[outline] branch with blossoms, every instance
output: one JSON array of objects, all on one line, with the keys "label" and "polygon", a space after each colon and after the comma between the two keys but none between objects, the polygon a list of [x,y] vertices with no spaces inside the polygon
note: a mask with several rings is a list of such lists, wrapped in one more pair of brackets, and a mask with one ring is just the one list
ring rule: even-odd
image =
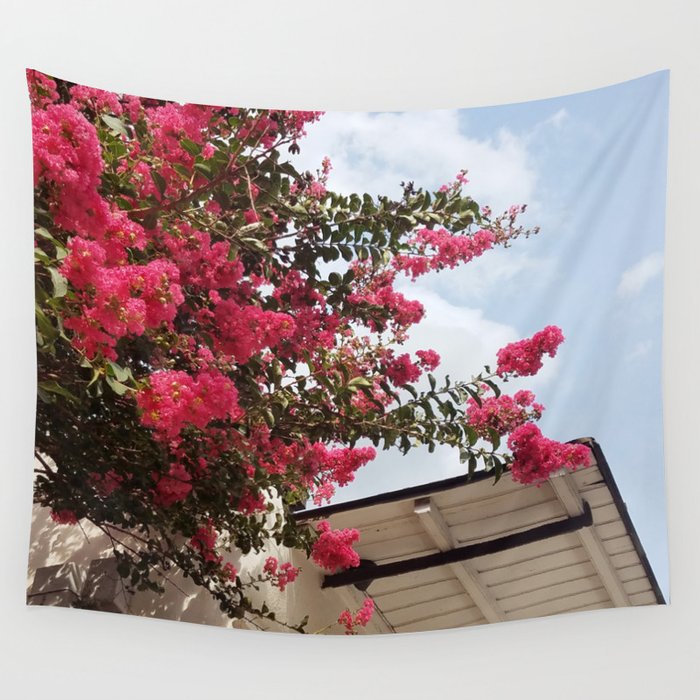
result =
[{"label": "branch with blossoms", "polygon": [[345,635],[351,635],[357,634],[357,627],[366,627],[372,618],[375,610],[375,605],[373,599],[367,597],[360,609],[353,613],[348,609],[342,611],[339,616],[337,622],[345,628]]},{"label": "branch with blossoms", "polygon": [[[527,389],[505,396],[499,387],[512,377],[533,376],[564,339],[553,326],[500,350],[496,370],[437,385],[438,354],[427,347],[413,354],[400,350],[426,310],[397,289],[399,281],[452,269],[537,232],[518,223],[525,206],[514,206],[498,217],[468,196],[466,171],[434,192],[405,183],[399,199],[362,193],[340,194],[329,189],[330,161],[325,159],[316,173],[298,171],[285,153],[298,151],[306,128],[322,116],[317,112],[223,108],[144,99],[78,86],[29,70],[34,156],[36,307],[38,374],[35,501],[50,508],[55,522],[68,527],[86,520],[111,533],[134,533],[114,543],[120,574],[132,588],[161,590],[160,574],[175,567],[209,592],[229,617],[271,616],[267,606],[255,607],[245,592],[264,583],[284,590],[297,578],[297,568],[268,558],[261,573],[244,576],[225,561],[224,552],[264,552],[270,542],[301,551],[327,572],[358,565],[356,529],[333,531],[326,522],[314,529],[289,517],[291,508],[311,500],[321,505],[376,456],[376,448],[455,447],[471,473],[481,466],[498,478],[506,468],[523,483],[540,481],[559,467],[575,468],[588,460],[583,446],[564,445],[543,436],[535,424],[544,409]],[[303,630],[302,623],[278,621],[290,629]]]}]

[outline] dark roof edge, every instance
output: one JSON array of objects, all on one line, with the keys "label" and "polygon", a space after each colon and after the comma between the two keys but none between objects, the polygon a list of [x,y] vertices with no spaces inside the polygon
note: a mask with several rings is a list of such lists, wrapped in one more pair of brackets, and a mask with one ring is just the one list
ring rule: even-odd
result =
[{"label": "dark roof edge", "polygon": [[293,512],[294,520],[301,521],[323,518],[339,513],[376,505],[426,496],[436,492],[442,491],[495,477],[492,471],[479,471],[471,475],[465,474],[438,481],[426,483],[397,490],[381,493],[355,500]]},{"label": "dark roof edge", "polygon": [[628,511],[626,504],[623,499],[606,458],[598,442],[593,438],[581,438],[570,442],[582,443],[588,445],[592,451],[598,468],[611,494],[625,526],[632,541],[643,568],[650,582],[658,604],[665,605],[666,601],[657,580]]}]

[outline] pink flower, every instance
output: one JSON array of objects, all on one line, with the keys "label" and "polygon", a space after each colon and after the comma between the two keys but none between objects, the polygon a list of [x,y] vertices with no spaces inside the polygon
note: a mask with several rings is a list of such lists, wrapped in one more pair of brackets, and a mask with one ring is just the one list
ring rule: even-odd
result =
[{"label": "pink flower", "polygon": [[86,108],[98,113],[103,112],[111,113],[118,116],[124,111],[117,95],[114,93],[81,85],[75,85],[70,88],[71,103],[82,109]]},{"label": "pink flower", "polygon": [[266,511],[267,503],[264,493],[260,492],[256,494],[250,491],[245,491],[239,500],[236,507],[237,511],[249,516]]},{"label": "pink flower", "polygon": [[574,470],[579,467],[587,466],[590,458],[590,449],[584,445],[561,443],[544,437],[538,427],[531,423],[526,423],[513,430],[508,440],[508,446],[513,453],[514,460],[511,467],[513,479],[523,484],[545,481],[551,473],[563,468]]},{"label": "pink flower", "polygon": [[117,473],[113,470],[110,470],[103,474],[94,472],[90,474],[90,479],[93,484],[96,491],[103,497],[109,497],[115,490],[119,488],[123,480],[122,476]]},{"label": "pink flower", "polygon": [[481,406],[472,398],[468,399],[466,416],[469,424],[481,437],[489,439],[491,429],[500,435],[509,433],[519,426],[531,419],[539,419],[543,408],[540,404],[535,404],[528,410],[534,399],[534,395],[530,392],[519,392],[513,397],[506,395],[485,397],[481,399]]},{"label": "pink flower", "polygon": [[280,565],[275,557],[271,556],[267,558],[263,567],[263,572],[269,575],[271,583],[279,588],[282,593],[289,584],[295,581],[300,571],[290,563],[286,562]]},{"label": "pink flower", "polygon": [[217,542],[218,534],[210,522],[205,526],[200,527],[195,534],[190,540],[190,544],[194,549],[200,553],[206,562],[212,562],[217,564],[222,561],[222,557],[216,554],[214,550]]},{"label": "pink flower", "polygon": [[346,609],[341,612],[338,618],[338,623],[342,625],[346,628],[346,634],[353,634],[354,627],[354,623],[352,614],[349,609]]},{"label": "pink flower", "polygon": [[278,565],[278,561],[275,557],[271,556],[267,558],[263,567],[263,571],[268,574],[275,575],[277,571]]},{"label": "pink flower", "polygon": [[56,187],[58,202],[70,197],[87,196],[96,192],[104,166],[101,155],[101,148],[95,127],[71,104],[51,104],[45,110],[35,111],[32,116],[32,128],[34,148],[34,170],[35,184],[42,180]]},{"label": "pink flower", "polygon": [[223,577],[235,582],[236,576],[237,578],[238,573],[237,569],[229,562],[223,566],[222,571]]},{"label": "pink flower", "polygon": [[375,609],[375,605],[373,599],[368,597],[365,600],[362,606],[355,616],[354,620],[356,625],[366,626],[372,618]]},{"label": "pink flower", "polygon": [[56,82],[48,76],[36,70],[27,69],[26,73],[29,89],[31,102],[34,109],[42,109],[59,99],[59,95],[56,89]]},{"label": "pink flower", "polygon": [[277,585],[280,591],[283,592],[289,584],[295,581],[299,573],[299,569],[295,567],[289,562],[286,562],[281,565],[277,575]]},{"label": "pink flower", "polygon": [[353,616],[349,609],[343,610],[338,617],[338,623],[345,627],[345,634],[356,634],[355,629],[357,626],[366,627],[373,615],[375,609],[375,605],[372,598],[366,597],[362,606]]},{"label": "pink flower", "polygon": [[417,231],[411,243],[414,249],[412,254],[395,256],[394,264],[397,269],[401,270],[415,278],[430,270],[452,269],[459,264],[468,262],[492,248],[496,240],[495,234],[489,230],[483,229],[471,235],[453,234],[443,228],[437,229],[424,228]]},{"label": "pink flower", "polygon": [[415,353],[419,360],[421,365],[429,371],[435,370],[438,366],[440,362],[440,355],[433,350],[419,350]]},{"label": "pink flower", "polygon": [[156,482],[153,497],[154,502],[158,505],[165,508],[169,507],[175,503],[183,500],[188,496],[192,489],[191,480],[191,476],[181,464],[175,463],[170,468],[167,474],[162,476],[155,475]]},{"label": "pink flower", "polygon": [[315,478],[321,481],[314,488],[313,498],[315,505],[320,505],[325,500],[330,500],[335,492],[335,485],[344,486],[353,481],[357,470],[372,460],[376,457],[376,451],[373,447],[351,448],[338,448],[329,450],[321,443],[313,443],[301,456],[304,471],[309,482]]},{"label": "pink flower", "polygon": [[73,525],[78,523],[78,519],[73,511],[65,509],[57,511],[51,510],[51,518],[55,523],[65,525]]},{"label": "pink flower", "polygon": [[213,420],[230,420],[234,422],[242,417],[243,412],[238,403],[238,393],[231,379],[214,368],[203,370],[192,376],[182,370],[166,370],[153,373],[150,377],[149,384],[137,393],[137,403],[142,412],[141,421],[143,425],[154,428],[163,439],[171,439],[179,434],[186,425],[193,425],[202,430]]},{"label": "pink flower", "polygon": [[333,572],[339,569],[345,569],[359,566],[360,562],[359,554],[352,548],[352,544],[359,540],[359,531],[355,529],[346,529],[332,530],[328,521],[323,521],[318,524],[317,530],[320,534],[318,540],[313,544],[311,557],[318,565],[327,570]]},{"label": "pink flower", "polygon": [[528,376],[536,374],[542,366],[542,358],[546,353],[551,357],[555,356],[559,345],[565,340],[561,329],[556,326],[551,325],[534,334],[532,338],[520,340],[509,344],[498,351],[497,356],[498,361],[497,374],[502,377],[509,374],[516,376]]},{"label": "pink flower", "polygon": [[417,381],[420,377],[422,373],[421,369],[413,362],[408,354],[404,353],[389,363],[386,369],[386,376],[392,381],[395,386],[400,386]]},{"label": "pink flower", "polygon": [[249,209],[244,212],[244,218],[247,224],[257,223],[260,219],[256,211],[252,209]]}]

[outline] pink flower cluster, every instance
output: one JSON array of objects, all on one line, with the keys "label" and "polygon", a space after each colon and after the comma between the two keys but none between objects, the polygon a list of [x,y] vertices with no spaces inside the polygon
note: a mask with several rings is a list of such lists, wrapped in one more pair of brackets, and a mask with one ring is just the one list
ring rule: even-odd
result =
[{"label": "pink flower cluster", "polygon": [[114,114],[118,116],[122,114],[123,109],[118,97],[115,93],[102,90],[81,85],[76,85],[70,88],[71,102],[79,108],[87,108],[97,113],[105,112]]},{"label": "pink flower cluster", "polygon": [[69,244],[70,252],[62,262],[61,271],[75,288],[84,292],[81,298],[83,302],[80,315],[66,319],[65,326],[76,333],[74,343],[83,350],[90,359],[101,353],[111,359],[116,359],[115,344],[121,338],[128,335],[141,335],[148,329],[158,328],[163,323],[170,326],[184,297],[179,282],[179,270],[174,263],[161,259],[153,260],[143,265],[103,266],[106,256],[103,248],[96,242],[75,237]]},{"label": "pink flower cluster", "polygon": [[544,407],[540,404],[534,402],[534,395],[530,391],[520,390],[512,397],[508,395],[481,397],[481,407],[473,397],[468,400],[466,417],[469,424],[481,437],[489,439],[490,435],[489,430],[495,430],[500,436],[511,432],[516,428],[529,420],[540,419]]},{"label": "pink flower cluster", "polygon": [[190,544],[196,551],[200,553],[206,562],[213,562],[218,564],[222,561],[222,557],[216,554],[215,550],[218,534],[211,522],[204,526],[200,527],[190,540]]},{"label": "pink flower cluster", "polygon": [[355,629],[357,626],[366,627],[373,615],[375,610],[375,604],[372,598],[366,597],[362,606],[353,616],[349,609],[342,611],[338,618],[338,623],[345,627],[345,634],[351,635],[356,633]]},{"label": "pink flower cluster", "polygon": [[325,112],[319,111],[286,110],[278,113],[285,127],[293,136],[296,139],[300,138],[306,134],[305,129],[306,125],[318,121]]},{"label": "pink flower cluster", "polygon": [[[361,264],[355,264],[353,268],[356,274],[355,283],[358,289],[347,296],[347,302],[360,308],[367,306],[371,307],[386,318],[386,322],[399,332],[403,332],[411,326],[421,321],[426,311],[420,302],[408,299],[402,294],[394,290],[393,285],[396,275],[395,271],[388,270],[377,274],[370,274],[371,270]],[[371,330],[377,330],[377,322],[371,318],[366,323]]]},{"label": "pink flower cluster", "polygon": [[273,348],[292,336],[295,330],[295,321],[289,314],[265,310],[252,304],[242,304],[232,299],[223,299],[216,297],[213,312],[200,314],[203,319],[211,318],[217,332],[214,341],[216,349],[232,357],[239,363],[245,363],[256,353],[265,348]]},{"label": "pink flower cluster", "polygon": [[267,501],[264,494],[262,492],[254,493],[249,490],[245,490],[239,499],[236,505],[236,510],[248,516],[251,516],[260,513],[265,512],[267,508]]},{"label": "pink flower cluster", "polygon": [[423,368],[429,371],[433,371],[440,365],[440,355],[433,350],[419,350],[414,354],[419,358],[419,362]]},{"label": "pink flower cluster", "polygon": [[34,109],[43,109],[60,98],[56,88],[56,82],[48,76],[36,70],[28,69],[26,71],[31,103]]},{"label": "pink flower cluster", "polygon": [[306,473],[310,479],[321,482],[314,488],[313,500],[316,505],[320,505],[325,500],[330,500],[335,493],[335,485],[344,486],[353,481],[357,470],[371,461],[376,457],[376,450],[372,447],[350,448],[337,448],[329,450],[323,443],[314,443],[302,457],[302,471]]},{"label": "pink flower cluster", "polygon": [[80,199],[87,205],[96,192],[104,166],[101,155],[101,149],[95,128],[76,108],[68,104],[51,104],[46,109],[34,111],[32,115],[32,128],[34,152],[34,180],[36,186],[42,180],[56,189],[55,195],[62,201],[71,198]]},{"label": "pink flower cluster", "polygon": [[192,490],[191,475],[182,464],[176,462],[170,466],[167,473],[162,475],[154,471],[153,476],[155,483],[153,495],[153,500],[156,505],[165,508],[171,507],[174,503],[184,500]]},{"label": "pink flower cluster", "polygon": [[295,581],[299,574],[299,569],[295,567],[289,562],[285,562],[280,565],[277,558],[271,556],[267,558],[263,567],[263,572],[269,575],[271,583],[279,588],[280,592],[284,592],[287,586]]},{"label": "pink flower cluster", "polygon": [[243,412],[238,403],[238,393],[231,379],[214,368],[201,371],[194,376],[179,370],[166,370],[155,372],[150,375],[149,384],[137,393],[137,403],[142,412],[142,422],[145,426],[154,428],[159,435],[168,440],[177,436],[187,424],[203,429],[214,419],[228,419],[235,422],[243,416]]},{"label": "pink flower cluster", "polygon": [[396,386],[400,386],[417,381],[421,377],[422,371],[420,367],[412,361],[408,353],[404,353],[393,359],[389,363],[386,368],[386,377]]},{"label": "pink flower cluster", "polygon": [[[199,105],[169,103],[161,106],[151,107],[146,110],[147,119],[152,137],[152,149],[154,154],[160,158],[169,166],[176,162],[190,168],[193,163],[193,157],[182,145],[181,140],[185,138],[199,145],[203,145],[206,137],[207,131],[214,114],[213,108]],[[164,175],[167,181],[169,174],[167,169]]]},{"label": "pink flower cluster", "polygon": [[127,259],[126,246],[141,249],[145,246],[145,234],[143,228],[115,206],[107,203],[98,192],[104,167],[99,139],[95,128],[73,104],[51,104],[46,109],[32,111],[32,127],[34,150],[34,171],[35,185],[40,185],[50,190],[51,210],[55,223],[66,231],[99,241],[109,263],[124,263]]},{"label": "pink flower cluster", "polygon": [[468,262],[492,248],[496,240],[493,232],[483,229],[469,236],[453,234],[444,229],[432,229],[424,228],[417,231],[411,244],[415,249],[414,253],[407,255],[399,255],[394,260],[395,267],[411,275],[413,279],[430,271],[456,267],[457,265]]},{"label": "pink flower cluster", "polygon": [[331,572],[359,566],[360,562],[359,554],[352,547],[352,543],[359,541],[359,531],[355,529],[346,529],[332,530],[330,524],[326,521],[322,521],[316,527],[319,537],[312,547],[311,558],[321,567]]},{"label": "pink flower cluster", "polygon": [[65,525],[74,525],[78,523],[78,519],[73,511],[65,509],[56,511],[52,510],[50,514],[53,521],[58,524]]},{"label": "pink flower cluster", "polygon": [[514,429],[508,439],[508,446],[513,453],[514,459],[511,469],[514,480],[525,484],[544,481],[554,472],[563,468],[574,470],[579,467],[587,466],[590,458],[590,451],[587,446],[580,444],[571,444],[561,443],[544,437],[538,427],[532,423],[526,423]]},{"label": "pink flower cluster", "polygon": [[[190,540],[190,546],[201,555],[205,562],[219,566],[223,563],[223,556],[217,554],[215,550],[218,537],[218,534],[210,521],[204,526],[200,527]],[[221,567],[221,574],[224,579],[235,581],[238,571],[229,561]]]},{"label": "pink flower cluster", "polygon": [[560,344],[564,341],[563,333],[557,326],[549,325],[529,338],[511,343],[498,351],[497,356],[498,363],[497,374],[502,377],[506,375],[523,376],[535,375],[542,367],[542,359],[545,354],[554,357]]},{"label": "pink flower cluster", "polygon": [[235,288],[243,277],[243,267],[238,258],[230,259],[230,243],[226,241],[211,242],[210,234],[195,230],[187,224],[182,224],[178,231],[164,237],[164,243],[168,250],[173,261],[179,269],[181,284],[208,290],[217,290]]},{"label": "pink flower cluster", "polygon": [[124,478],[113,470],[110,470],[103,474],[94,472],[90,474],[90,479],[95,489],[100,496],[104,497],[108,497],[116,490],[120,487]]}]

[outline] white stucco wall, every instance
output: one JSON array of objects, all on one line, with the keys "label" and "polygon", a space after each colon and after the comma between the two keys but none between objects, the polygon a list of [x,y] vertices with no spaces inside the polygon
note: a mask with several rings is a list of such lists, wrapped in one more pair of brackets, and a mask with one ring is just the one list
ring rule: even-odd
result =
[{"label": "white stucco wall", "polygon": [[[339,614],[346,606],[355,609],[361,604],[362,596],[355,590],[321,589],[324,572],[302,554],[277,545],[270,540],[264,551],[245,555],[222,552],[225,562],[231,562],[243,578],[260,572],[267,556],[276,556],[280,562],[290,561],[302,570],[300,576],[282,592],[272,586],[264,585],[259,593],[249,590],[248,596],[259,605],[264,601],[280,620],[296,624],[309,614],[308,633],[343,634],[343,629],[336,622]],[[76,596],[66,591],[46,597],[37,594],[34,586],[36,573],[45,567],[74,564],[79,576],[85,577],[93,560],[113,557],[112,546],[108,537],[94,525],[83,520],[77,525],[58,525],[50,518],[50,509],[36,505],[33,507],[27,578],[28,602],[34,604],[69,605]],[[252,623],[231,619],[219,609],[218,603],[210,594],[177,571],[169,571],[164,582],[165,592],[139,591],[125,599],[123,593],[119,595],[119,603],[128,612],[135,615],[227,627],[254,629],[256,624],[269,631],[289,632],[285,627],[269,620],[255,619]],[[365,631],[370,632],[382,631],[371,623]],[[64,584],[59,582],[50,589],[62,588]],[[47,572],[40,573],[39,577],[45,577]]]}]

